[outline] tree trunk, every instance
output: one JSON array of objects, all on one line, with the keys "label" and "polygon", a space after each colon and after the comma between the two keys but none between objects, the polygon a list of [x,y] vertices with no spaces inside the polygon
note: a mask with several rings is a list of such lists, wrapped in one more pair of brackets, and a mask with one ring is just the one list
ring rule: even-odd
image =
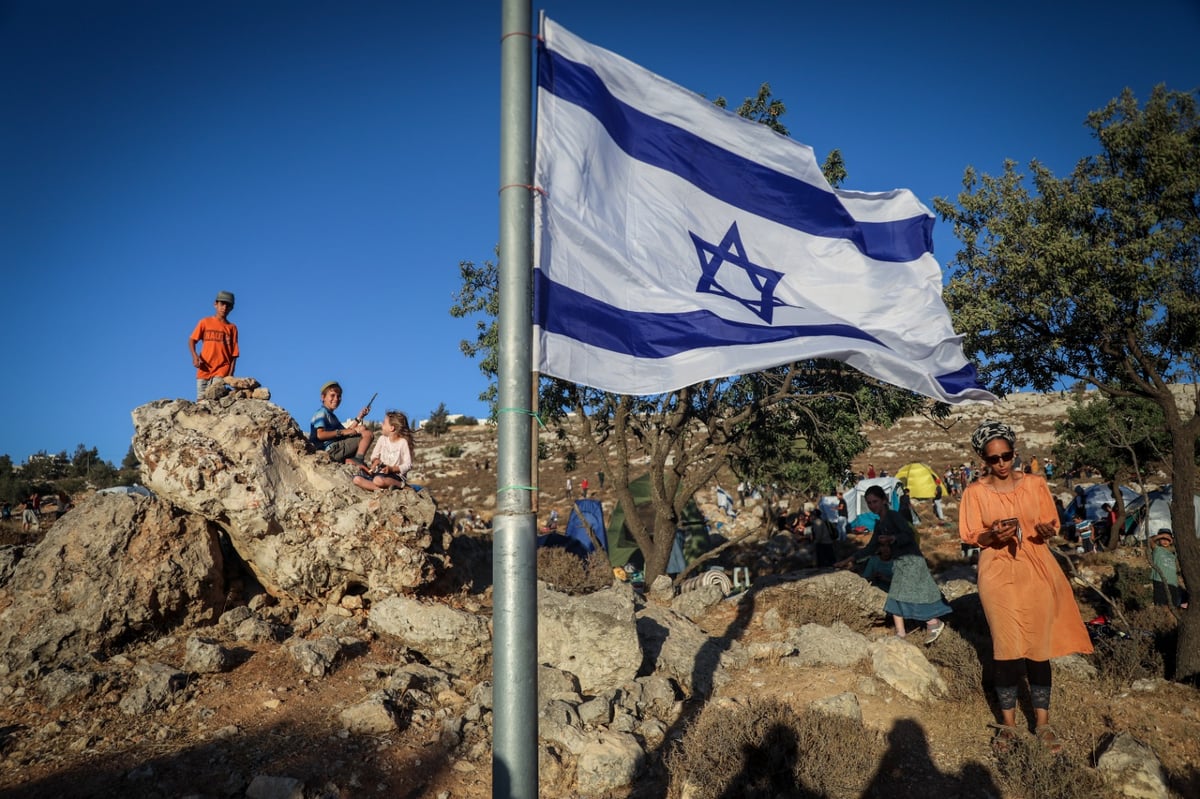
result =
[{"label": "tree trunk", "polygon": [[[1196,437],[1190,426],[1180,425],[1168,415],[1168,427],[1173,439],[1172,466],[1173,466],[1171,516],[1180,570],[1187,586],[1196,599],[1200,600],[1200,541],[1197,532],[1193,500],[1196,478],[1195,451]],[[1183,680],[1200,675],[1200,601],[1192,601],[1182,614],[1178,634],[1174,680]]]}]

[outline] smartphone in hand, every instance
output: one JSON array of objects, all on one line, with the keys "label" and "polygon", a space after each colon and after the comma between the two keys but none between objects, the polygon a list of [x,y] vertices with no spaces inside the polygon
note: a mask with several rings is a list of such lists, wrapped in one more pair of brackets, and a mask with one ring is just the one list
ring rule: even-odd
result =
[{"label": "smartphone in hand", "polygon": [[1011,526],[1016,527],[1016,537],[1018,542],[1022,541],[1023,537],[1018,518],[1012,518],[1004,519],[999,523],[1003,526]]}]

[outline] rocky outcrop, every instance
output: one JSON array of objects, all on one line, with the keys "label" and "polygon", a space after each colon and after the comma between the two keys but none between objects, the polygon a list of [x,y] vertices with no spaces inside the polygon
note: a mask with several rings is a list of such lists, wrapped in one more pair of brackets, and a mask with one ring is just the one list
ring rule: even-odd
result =
[{"label": "rocky outcrop", "polygon": [[380,598],[429,585],[445,562],[432,532],[437,507],[427,493],[409,490],[366,493],[353,486],[351,467],[331,463],[325,453],[315,452],[289,413],[267,401],[228,397],[213,401],[160,400],[134,409],[134,448],[142,464],[143,482],[165,501],[211,522],[226,532],[237,553],[271,594],[301,600],[336,600],[348,592]]},{"label": "rocky outcrop", "polygon": [[199,517],[179,512],[161,499],[121,495],[97,495],[81,504],[51,528],[44,539],[16,565],[4,591],[13,603],[0,614],[0,671],[40,670],[64,662],[92,656],[149,631],[167,629],[182,624],[202,624],[214,622],[225,598],[223,562],[216,529]]}]

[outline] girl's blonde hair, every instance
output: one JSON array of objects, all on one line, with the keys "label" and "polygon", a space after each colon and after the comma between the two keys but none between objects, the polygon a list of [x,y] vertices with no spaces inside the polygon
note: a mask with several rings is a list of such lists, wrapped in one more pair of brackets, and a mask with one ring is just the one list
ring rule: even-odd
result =
[{"label": "girl's blonde hair", "polygon": [[405,439],[409,448],[410,455],[415,454],[413,439],[413,434],[406,415],[402,412],[398,410],[387,410],[385,416],[392,425],[398,435]]}]

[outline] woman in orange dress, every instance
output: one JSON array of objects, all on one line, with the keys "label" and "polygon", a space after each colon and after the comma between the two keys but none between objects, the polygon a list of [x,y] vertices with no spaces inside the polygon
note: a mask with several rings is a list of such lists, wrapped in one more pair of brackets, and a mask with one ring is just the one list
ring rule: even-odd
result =
[{"label": "woman in orange dress", "polygon": [[1035,735],[1052,751],[1061,751],[1061,742],[1049,722],[1051,686],[1050,659],[1074,653],[1091,653],[1092,646],[1069,583],[1046,542],[1057,533],[1060,519],[1043,477],[1014,470],[1015,434],[1011,427],[998,421],[984,421],[972,436],[972,446],[988,465],[989,473],[970,485],[962,494],[960,513],[960,537],[964,543],[981,548],[978,570],[978,589],[992,637],[996,688],[1001,720],[994,745],[1003,750],[1016,739],[1015,714],[1020,678],[1027,677],[1035,716]]}]

